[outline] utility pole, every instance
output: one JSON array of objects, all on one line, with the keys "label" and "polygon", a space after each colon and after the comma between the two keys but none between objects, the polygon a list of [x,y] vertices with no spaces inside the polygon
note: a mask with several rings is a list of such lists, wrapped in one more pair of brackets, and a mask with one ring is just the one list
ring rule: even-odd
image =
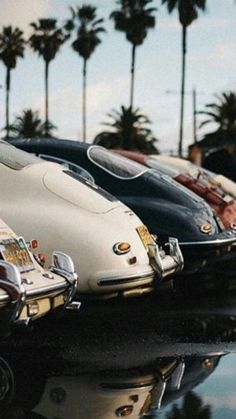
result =
[{"label": "utility pole", "polygon": [[197,89],[193,88],[192,93],[193,112],[193,134],[194,142],[196,145],[197,141],[197,122],[196,115],[197,111],[196,98],[196,90]]},{"label": "utility pole", "polygon": [[[192,105],[193,123],[193,138],[195,144],[197,141],[197,101],[197,95],[201,94],[202,93],[197,92],[195,87],[190,91],[185,91],[185,95],[191,95],[192,97]],[[180,95],[180,92],[178,91],[166,90],[166,94],[169,94]],[[182,136],[183,134],[183,128],[182,130]]]}]

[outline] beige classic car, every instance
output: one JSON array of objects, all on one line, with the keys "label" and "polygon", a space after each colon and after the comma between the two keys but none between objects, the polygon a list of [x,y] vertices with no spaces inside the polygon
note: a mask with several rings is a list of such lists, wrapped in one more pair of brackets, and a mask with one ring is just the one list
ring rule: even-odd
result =
[{"label": "beige classic car", "polygon": [[[60,252],[54,252],[52,258],[52,266],[49,272],[44,270],[28,249],[27,245],[23,238],[18,236],[0,219],[0,323],[5,317],[7,311],[9,323],[14,322],[19,322],[28,323],[29,320],[34,320],[59,307],[69,305],[74,295],[77,285],[77,275],[74,270],[74,266],[70,257]],[[4,317],[1,316],[4,311]]]},{"label": "beige classic car", "polygon": [[126,296],[140,294],[152,290],[155,284],[154,277],[161,279],[182,269],[183,265],[183,258],[176,239],[170,239],[167,245],[168,254],[158,248],[154,240],[140,220],[132,211],[108,193],[79,175],[69,171],[60,165],[39,159],[0,140],[0,212],[4,218],[14,229],[18,234],[23,234],[27,241],[36,236],[39,243],[39,252],[44,252],[46,256],[46,266],[50,266],[50,255],[55,248],[70,255],[73,259],[80,278],[79,285],[79,293],[108,296],[116,296],[119,292]]}]

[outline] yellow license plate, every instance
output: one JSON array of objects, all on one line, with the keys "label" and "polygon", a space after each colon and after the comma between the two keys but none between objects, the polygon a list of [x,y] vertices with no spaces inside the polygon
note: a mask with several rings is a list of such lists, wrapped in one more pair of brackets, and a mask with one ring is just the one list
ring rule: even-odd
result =
[{"label": "yellow license plate", "polygon": [[[36,300],[32,300],[32,301],[27,303],[27,304],[23,309],[20,316],[20,319],[27,318],[29,317],[30,318],[33,320],[38,318],[44,315],[50,311],[51,309],[51,305],[50,298],[42,298],[44,299]],[[32,306],[35,306],[35,311],[33,312],[31,312],[32,308]]]},{"label": "yellow license plate", "polygon": [[13,264],[14,265],[18,268],[20,272],[23,272],[34,269],[34,265],[29,252],[27,248],[26,244],[22,238],[15,239],[11,238],[7,239],[5,239],[0,241],[0,253],[5,261],[6,261]]},{"label": "yellow license plate", "polygon": [[60,307],[58,306],[64,305],[64,297],[62,294],[54,298],[53,303],[53,308]]},{"label": "yellow license plate", "polygon": [[154,241],[148,229],[145,225],[143,225],[141,226],[136,228],[136,230],[138,233],[140,237],[145,248],[148,249],[148,245],[150,244],[154,244]]}]

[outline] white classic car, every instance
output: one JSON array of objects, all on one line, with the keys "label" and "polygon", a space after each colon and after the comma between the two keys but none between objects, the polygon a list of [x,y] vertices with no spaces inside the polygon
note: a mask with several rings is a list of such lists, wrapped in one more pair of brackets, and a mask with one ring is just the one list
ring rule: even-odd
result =
[{"label": "white classic car", "polygon": [[46,256],[46,267],[50,264],[49,256],[55,248],[69,254],[73,259],[80,278],[79,285],[79,291],[84,294],[100,294],[114,296],[119,292],[126,296],[131,295],[137,295],[152,290],[155,284],[154,279],[155,273],[159,280],[168,275],[182,269],[183,265],[182,255],[176,239],[170,239],[168,245],[169,255],[159,250],[151,235],[135,214],[114,197],[82,177],[68,170],[57,164],[43,161],[0,140],[0,212],[4,218],[15,230],[29,240],[33,237],[37,237],[39,244],[39,252],[43,251]]},{"label": "white classic car", "polygon": [[0,219],[0,323],[2,319],[2,310],[8,313],[7,317],[10,322],[21,322],[28,323],[29,320],[34,320],[59,307],[68,305],[71,301],[77,288],[77,275],[74,270],[74,265],[70,257],[60,252],[53,252],[52,266],[50,271],[45,271],[30,252],[26,243],[22,237],[17,237],[15,233]]}]

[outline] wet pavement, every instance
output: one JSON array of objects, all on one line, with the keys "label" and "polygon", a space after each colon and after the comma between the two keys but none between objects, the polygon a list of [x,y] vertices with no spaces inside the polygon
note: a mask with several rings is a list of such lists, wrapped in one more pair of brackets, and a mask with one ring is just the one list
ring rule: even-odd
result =
[{"label": "wet pavement", "polygon": [[166,290],[157,295],[151,295],[135,299],[84,303],[80,312],[67,311],[64,317],[52,319],[45,318],[35,323],[33,329],[17,328],[7,337],[0,339],[0,419],[111,419],[121,417],[136,418],[187,419],[236,419],[236,282],[231,281],[231,287],[225,292],[223,281],[221,291],[202,286],[197,289],[190,289],[179,291]]}]

